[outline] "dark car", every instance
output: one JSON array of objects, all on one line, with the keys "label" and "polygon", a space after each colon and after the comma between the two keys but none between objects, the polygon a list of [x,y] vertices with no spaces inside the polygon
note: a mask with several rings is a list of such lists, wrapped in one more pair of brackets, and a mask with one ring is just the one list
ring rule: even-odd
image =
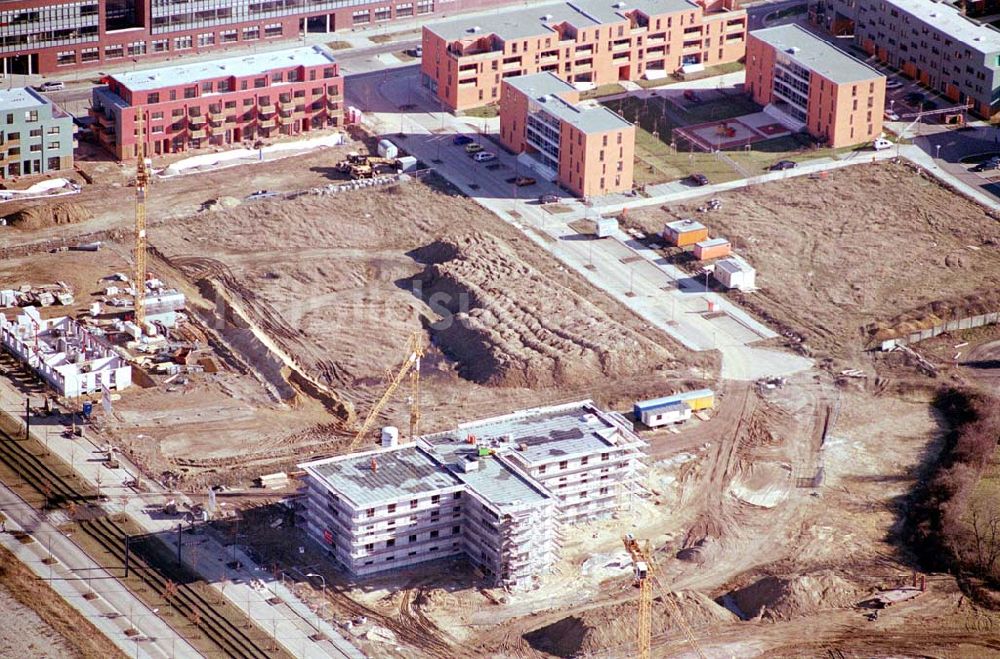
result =
[{"label": "dark car", "polygon": [[1000,168],[1000,156],[994,156],[989,159],[979,163],[972,168],[972,172],[981,172]]},{"label": "dark car", "polygon": [[704,186],[709,184],[709,179],[704,174],[696,173],[689,176],[687,180],[689,183],[695,186]]},{"label": "dark car", "polygon": [[905,101],[911,105],[918,105],[925,102],[927,98],[925,94],[921,92],[911,92],[905,95]]},{"label": "dark car", "polygon": [[535,178],[524,176],[519,176],[514,180],[515,185],[519,187],[531,186],[536,184],[537,182]]},{"label": "dark car", "polygon": [[453,144],[458,145],[466,145],[471,143],[475,140],[467,135],[463,135],[459,134],[461,135],[456,135],[453,139]]},{"label": "dark car", "polygon": [[683,92],[683,98],[691,102],[697,103],[701,101],[700,96],[694,90],[688,89]]},{"label": "dark car", "polygon": [[787,160],[781,160],[771,165],[769,169],[772,171],[778,171],[791,169],[796,167],[797,163],[793,161]]}]

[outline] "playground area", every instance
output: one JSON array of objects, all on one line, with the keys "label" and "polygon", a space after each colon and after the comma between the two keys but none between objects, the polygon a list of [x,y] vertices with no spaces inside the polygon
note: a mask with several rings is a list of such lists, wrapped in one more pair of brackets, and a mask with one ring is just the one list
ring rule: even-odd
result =
[{"label": "playground area", "polygon": [[713,184],[736,180],[767,169],[770,165],[781,160],[797,161],[823,157],[837,157],[844,149],[821,148],[806,134],[792,132],[750,99],[739,87],[691,91],[663,89],[651,94],[628,95],[605,100],[603,104],[636,125],[635,184],[639,187],[679,180],[696,173],[706,175]]},{"label": "playground area", "polygon": [[771,139],[789,136],[793,132],[765,112],[756,112],[751,114],[675,128],[673,132],[673,143],[678,144],[687,141],[699,150],[706,151],[743,149],[755,143]]}]

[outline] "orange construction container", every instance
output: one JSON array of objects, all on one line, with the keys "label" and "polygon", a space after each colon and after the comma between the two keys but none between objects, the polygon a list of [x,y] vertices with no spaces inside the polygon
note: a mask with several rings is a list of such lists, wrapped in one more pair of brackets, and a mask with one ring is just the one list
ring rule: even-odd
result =
[{"label": "orange construction container", "polygon": [[700,260],[705,260],[719,258],[731,255],[731,243],[725,238],[718,237],[712,239],[704,240],[696,243],[693,252],[695,257]]},{"label": "orange construction container", "polygon": [[662,234],[665,241],[671,244],[681,247],[693,245],[708,238],[708,229],[701,223],[691,219],[685,219],[667,223]]}]

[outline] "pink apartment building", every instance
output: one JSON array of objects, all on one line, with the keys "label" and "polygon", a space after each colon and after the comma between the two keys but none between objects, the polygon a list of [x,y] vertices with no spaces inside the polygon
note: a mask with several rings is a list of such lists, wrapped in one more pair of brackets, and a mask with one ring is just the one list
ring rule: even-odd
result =
[{"label": "pink apartment building", "polygon": [[588,197],[632,190],[635,132],[635,127],[610,109],[593,102],[580,103],[578,90],[552,73],[539,73],[504,80],[500,106],[501,143],[513,152],[530,156],[536,169],[554,179],[578,196]]},{"label": "pink apartment building", "polygon": [[90,113],[95,118],[94,129],[98,141],[121,161],[135,157],[138,138],[135,116],[140,107],[144,115],[146,152],[151,155],[177,152],[211,146],[223,146],[343,126],[343,83],[338,64],[331,53],[321,45],[113,75],[107,85],[94,89]]},{"label": "pink apartment building", "polygon": [[423,26],[422,84],[430,89],[449,110],[463,110],[499,101],[503,79],[548,71],[571,83],[603,84],[654,77],[739,60],[744,56],[747,25],[746,11],[737,8],[736,0],[575,0],[501,12],[494,16],[459,19]]},{"label": "pink apartment building", "polygon": [[881,73],[811,34],[797,25],[787,25],[750,32],[747,44],[746,69],[746,88],[756,102],[791,128],[802,130],[836,148],[871,142],[882,133],[886,78]]}]

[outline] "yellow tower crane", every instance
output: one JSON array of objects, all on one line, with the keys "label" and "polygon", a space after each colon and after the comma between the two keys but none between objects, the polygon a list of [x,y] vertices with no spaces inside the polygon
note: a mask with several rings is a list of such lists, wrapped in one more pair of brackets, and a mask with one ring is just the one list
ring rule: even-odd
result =
[{"label": "yellow tower crane", "polygon": [[651,659],[651,636],[653,584],[658,588],[663,602],[668,609],[668,613],[682,631],[687,641],[701,659],[706,659],[705,655],[681,611],[655,576],[656,565],[649,541],[642,544],[631,533],[623,535],[623,543],[632,560],[634,571],[634,580],[640,591],[639,600],[639,617],[637,629],[638,651],[638,659]]},{"label": "yellow tower crane", "polygon": [[348,448],[348,452],[353,452],[362,443],[374,424],[380,412],[408,375],[411,387],[410,410],[410,440],[412,441],[419,430],[420,413],[419,408],[419,378],[420,360],[424,353],[423,341],[420,332],[414,332],[407,341],[406,354],[403,362],[395,374],[391,379],[384,393],[368,414]]},{"label": "yellow tower crane", "polygon": [[136,153],[137,159],[135,184],[136,190],[134,264],[134,308],[135,322],[142,332],[145,320],[146,267],[147,246],[145,197],[150,175],[146,160],[145,146],[144,113],[142,107],[136,107],[136,125],[137,131]]}]

